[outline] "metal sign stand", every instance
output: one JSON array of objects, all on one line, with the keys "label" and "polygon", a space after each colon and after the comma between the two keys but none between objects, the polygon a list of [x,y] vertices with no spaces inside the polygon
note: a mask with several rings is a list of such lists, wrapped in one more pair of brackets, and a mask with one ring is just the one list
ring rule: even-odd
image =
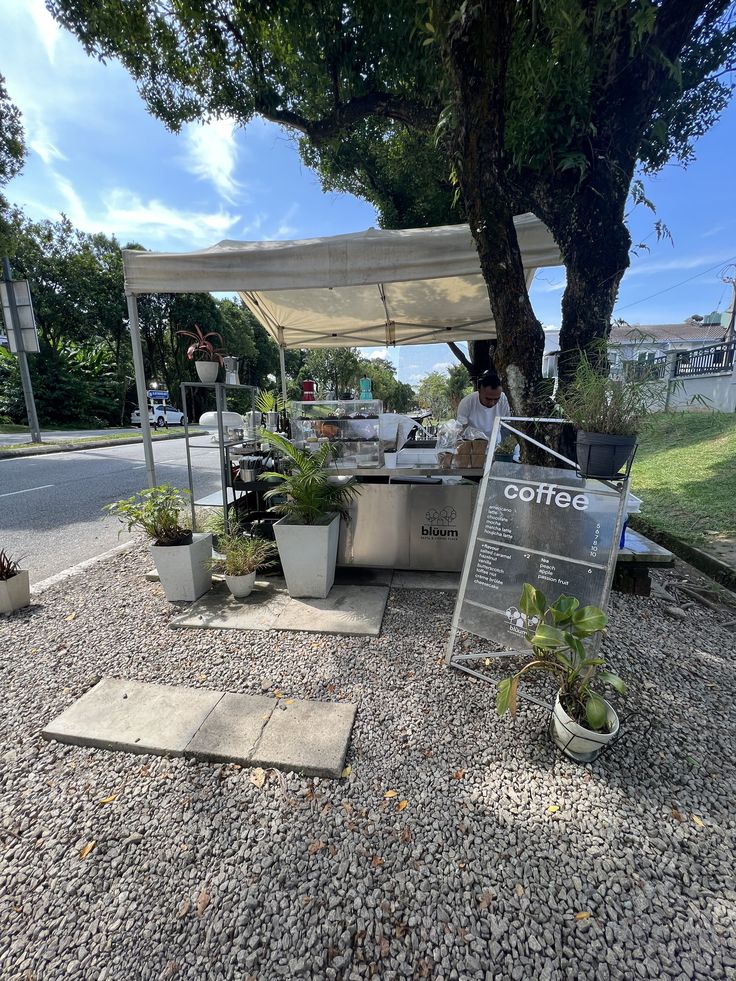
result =
[{"label": "metal sign stand", "polygon": [[[471,667],[472,663],[529,654],[529,648],[509,649],[501,644],[497,650],[480,653],[455,653],[454,649],[458,631],[463,630],[483,638],[481,633],[464,625],[462,617],[469,580],[477,565],[475,559],[476,545],[487,502],[488,485],[499,434],[501,430],[542,449],[577,472],[576,463],[522,432],[511,423],[529,423],[564,424],[565,420],[544,418],[496,418],[485,469],[476,500],[475,510],[449,637],[446,650],[446,663],[454,668],[488,683],[495,684],[497,680],[476,667]],[[618,547],[623,527],[629,487],[630,460],[624,477],[613,481],[595,478],[595,484],[604,485],[617,493],[619,498],[613,526],[611,546],[606,565],[604,581],[597,597],[578,597],[582,602],[594,603],[604,609],[608,604],[615,568]],[[551,705],[531,695],[519,691],[519,697],[551,710]],[[546,554],[527,546],[522,546],[525,557]],[[518,483],[549,487],[536,481],[522,479]],[[519,544],[496,542],[500,547],[519,548]],[[560,469],[561,480],[569,476],[569,470]],[[555,555],[554,559],[565,560],[564,556]],[[567,560],[579,564],[579,560],[571,559]],[[483,606],[469,601],[474,606]],[[586,486],[584,477],[582,487]]]}]

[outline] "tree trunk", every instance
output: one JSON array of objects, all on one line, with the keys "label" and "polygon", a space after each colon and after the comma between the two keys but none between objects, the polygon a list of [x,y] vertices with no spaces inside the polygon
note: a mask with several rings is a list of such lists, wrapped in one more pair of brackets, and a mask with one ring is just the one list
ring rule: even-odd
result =
[{"label": "tree trunk", "polygon": [[[494,360],[514,415],[534,415],[539,403],[544,334],[531,306],[508,194],[501,181],[507,167],[504,156],[504,121],[505,87],[515,8],[515,0],[485,0],[459,16],[454,13],[455,4],[449,4],[446,13],[448,20],[445,54],[455,78],[456,114],[455,142],[460,163],[458,171],[470,228],[475,240],[496,326],[497,338]],[[478,346],[477,355],[483,358],[483,348]]]}]

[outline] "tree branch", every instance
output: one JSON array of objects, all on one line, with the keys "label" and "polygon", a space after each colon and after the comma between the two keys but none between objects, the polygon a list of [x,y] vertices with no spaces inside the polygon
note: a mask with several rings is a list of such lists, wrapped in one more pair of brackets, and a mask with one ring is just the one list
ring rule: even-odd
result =
[{"label": "tree branch", "polygon": [[363,119],[372,116],[376,116],[396,121],[430,132],[437,123],[438,111],[415,101],[384,92],[370,92],[337,105],[328,113],[318,120],[311,120],[292,110],[275,108],[263,94],[255,97],[255,108],[258,114],[271,121],[297,130],[305,134],[316,145],[341,134]]},{"label": "tree branch", "polygon": [[455,342],[447,342],[450,349],[461,364],[465,366],[468,371],[472,374],[474,370],[473,364]]}]

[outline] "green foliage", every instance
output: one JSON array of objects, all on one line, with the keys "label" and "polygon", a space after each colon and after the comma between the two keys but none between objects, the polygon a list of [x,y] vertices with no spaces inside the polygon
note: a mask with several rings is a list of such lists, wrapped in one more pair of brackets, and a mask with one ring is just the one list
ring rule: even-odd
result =
[{"label": "green foliage", "polygon": [[394,365],[388,360],[381,358],[365,358],[360,361],[359,371],[360,375],[371,378],[372,382],[373,397],[383,402],[384,411],[406,412],[415,405],[416,397],[413,389],[410,385],[398,381]]},{"label": "green foliage", "polygon": [[635,435],[640,431],[643,419],[663,405],[666,392],[666,384],[645,375],[638,378],[632,377],[626,380],[617,380],[599,370],[587,355],[582,356],[572,380],[565,389],[558,393],[557,402],[565,417],[581,431],[628,436]]},{"label": "green foliage", "polygon": [[447,394],[453,413],[456,413],[460,402],[464,396],[472,392],[472,386],[470,376],[465,366],[461,364],[452,366],[448,369],[447,388]]},{"label": "green foliage", "polygon": [[218,539],[217,550],[225,557],[212,559],[213,568],[229,576],[244,576],[274,564],[277,552],[275,543],[264,539],[234,532],[226,536],[221,535]]},{"label": "green foliage", "polygon": [[434,418],[438,421],[446,420],[454,414],[448,390],[448,376],[438,371],[434,371],[427,374],[422,380],[417,389],[417,401],[419,406],[430,410]]},{"label": "green foliage", "polygon": [[332,457],[332,446],[328,443],[322,444],[315,453],[297,449],[289,441],[277,434],[264,430],[261,436],[278,450],[285,459],[288,473],[266,472],[262,477],[277,479],[280,484],[263,495],[266,499],[285,498],[272,505],[269,510],[287,517],[291,523],[310,525],[324,523],[329,516],[336,513],[347,518],[349,505],[359,491],[354,483],[337,483],[332,481],[328,465]]},{"label": "green foliage", "polygon": [[257,394],[255,401],[255,409],[264,414],[270,412],[284,412],[288,407],[288,400],[284,400],[282,395],[278,392],[265,389],[261,389]]},{"label": "green foliage", "polygon": [[173,546],[191,542],[191,534],[182,517],[181,512],[186,503],[188,492],[174,488],[170,485],[165,484],[151,488],[147,488],[128,498],[104,506],[103,510],[120,518],[130,532],[134,528],[140,529],[152,540],[154,545]]},{"label": "green foliage", "polygon": [[331,389],[335,394],[335,398],[339,398],[345,391],[351,391],[356,387],[361,370],[361,362],[357,353],[357,348],[320,348],[309,351],[305,358],[301,374],[303,378],[309,378],[314,379],[321,393]]},{"label": "green foliage", "polygon": [[23,129],[20,112],[10,99],[5,86],[5,78],[0,73],[0,187],[8,183],[22,168],[26,153]]},{"label": "green foliage", "polygon": [[581,607],[578,598],[562,595],[550,605],[544,593],[525,582],[518,605],[526,620],[525,638],[532,648],[534,658],[513,676],[498,683],[496,712],[501,716],[508,711],[515,715],[519,682],[528,672],[539,671],[550,673],[558,681],[560,688],[560,701],[571,718],[595,731],[603,731],[607,722],[606,708],[601,696],[593,689],[596,684],[608,684],[621,695],[625,694],[625,685],[618,676],[606,670],[603,657],[588,655],[585,642],[595,643],[606,630],[607,618],[603,611],[593,606]]}]

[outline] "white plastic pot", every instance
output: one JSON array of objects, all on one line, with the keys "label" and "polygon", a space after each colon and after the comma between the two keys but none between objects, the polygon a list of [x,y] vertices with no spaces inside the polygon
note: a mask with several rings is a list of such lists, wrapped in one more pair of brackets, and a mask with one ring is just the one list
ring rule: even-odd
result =
[{"label": "white plastic pot", "polygon": [[619,721],[616,712],[607,701],[603,700],[606,707],[609,732],[595,732],[574,721],[563,708],[558,692],[553,710],[550,728],[550,733],[555,744],[567,756],[579,762],[590,762],[595,760],[604,747],[617,736],[619,728]]},{"label": "white plastic pot", "polygon": [[30,587],[28,570],[22,570],[9,579],[0,581],[0,613],[11,613],[30,604]]},{"label": "white plastic pot", "polygon": [[200,360],[195,362],[195,367],[200,381],[204,383],[212,383],[216,382],[219,372],[220,366],[217,361],[206,361]]},{"label": "white plastic pot", "polygon": [[167,601],[195,601],[212,587],[212,578],[210,562],[212,553],[212,533],[198,533],[193,535],[193,541],[190,545],[151,546],[151,552]]},{"label": "white plastic pot", "polygon": [[336,514],[323,524],[307,525],[292,523],[285,517],[275,523],[273,528],[288,591],[291,597],[302,597],[323,598],[327,596],[334,582],[340,523],[340,516]]},{"label": "white plastic pot", "polygon": [[224,575],[225,581],[233,597],[240,599],[247,597],[251,593],[255,583],[256,575],[255,571],[249,574],[236,576]]}]

